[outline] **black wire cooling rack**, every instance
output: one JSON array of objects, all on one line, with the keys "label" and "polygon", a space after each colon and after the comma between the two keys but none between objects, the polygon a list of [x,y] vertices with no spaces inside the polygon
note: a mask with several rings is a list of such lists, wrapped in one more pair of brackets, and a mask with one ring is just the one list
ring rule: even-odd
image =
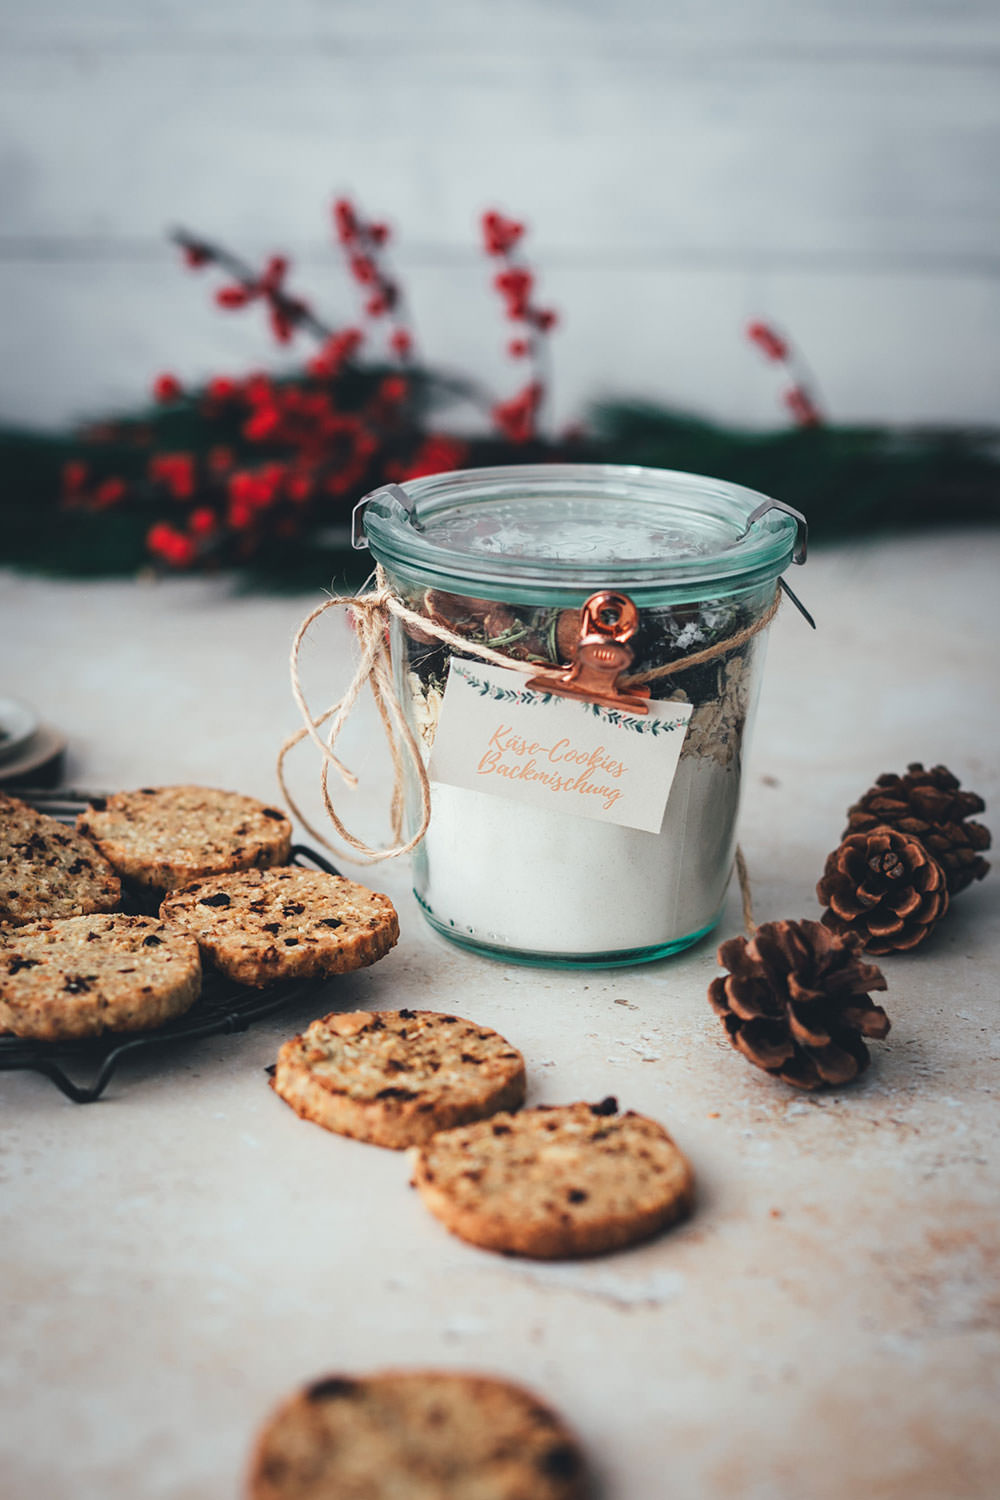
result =
[{"label": "black wire cooling rack", "polygon": [[[185,1014],[153,1030],[136,1034],[107,1033],[97,1037],[51,1043],[0,1034],[0,1071],[29,1070],[45,1075],[72,1101],[82,1104],[96,1101],[101,1096],[119,1063],[125,1058],[217,1034],[241,1032],[260,1019],[320,988],[326,982],[321,978],[279,981],[263,989],[249,988],[206,967],[201,996]],[[75,790],[3,789],[61,822],[72,823],[95,794]],[[291,863],[304,868],[318,868],[335,876],[341,872],[309,846],[295,844],[291,851]]]}]

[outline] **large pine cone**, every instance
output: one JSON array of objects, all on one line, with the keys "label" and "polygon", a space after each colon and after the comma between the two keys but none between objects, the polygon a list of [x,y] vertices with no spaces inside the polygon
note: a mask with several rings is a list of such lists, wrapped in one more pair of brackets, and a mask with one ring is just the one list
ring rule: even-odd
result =
[{"label": "large pine cone", "polygon": [[890,827],[878,827],[869,832],[852,833],[829,856],[816,892],[820,903],[829,907],[822,917],[823,923],[839,933],[852,932],[860,938],[862,946],[877,955],[911,949],[926,939],[948,907],[949,900],[944,870],[920,840]]},{"label": "large pine cone", "polygon": [[954,895],[986,874],[990,866],[978,851],[991,847],[991,834],[983,825],[965,820],[986,808],[983,799],[975,793],[961,790],[959,781],[944,765],[925,770],[921,763],[910,763],[906,775],[885,774],[881,777],[848,812],[848,825],[842,837],[858,832],[867,832],[877,826],[890,826],[920,839],[945,870],[949,894]]},{"label": "large pine cone", "polygon": [[735,938],[721,944],[717,961],[731,973],[711,981],[708,1000],[722,1019],[731,1043],[753,1064],[799,1088],[814,1089],[826,1084],[841,1085],[856,1077],[868,1067],[871,1057],[862,1037],[885,1038],[891,1026],[885,1011],[871,1001],[867,991],[887,989],[886,981],[878,968],[862,961],[859,941],[851,935],[840,936],[818,922],[788,920],[760,925],[751,939]]}]

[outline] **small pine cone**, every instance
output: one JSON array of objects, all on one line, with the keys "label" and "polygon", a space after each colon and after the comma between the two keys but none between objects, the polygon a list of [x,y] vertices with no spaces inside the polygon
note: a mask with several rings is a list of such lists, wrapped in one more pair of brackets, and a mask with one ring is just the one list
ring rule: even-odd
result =
[{"label": "small pine cone", "polygon": [[713,1010],[722,1018],[730,1042],[754,1065],[796,1087],[807,1089],[850,1082],[867,1068],[871,1059],[863,1037],[885,1038],[891,1025],[883,1009],[873,1003],[867,991],[887,989],[886,981],[878,968],[862,961],[860,942],[852,935],[840,936],[818,922],[787,920],[760,925],[751,939],[735,938],[720,945],[717,960],[730,974],[713,980],[708,993]]},{"label": "small pine cone", "polygon": [[991,834],[982,824],[966,821],[971,814],[984,811],[985,803],[977,794],[961,790],[959,781],[944,765],[925,770],[921,763],[911,763],[903,776],[884,774],[848,812],[848,825],[842,837],[859,832],[867,832],[877,826],[888,826],[918,838],[945,870],[949,894],[953,896],[986,874],[990,866],[979,852],[991,846]]},{"label": "small pine cone", "polygon": [[857,934],[863,947],[877,955],[910,949],[925,940],[950,903],[943,869],[919,839],[889,827],[877,827],[870,832],[850,834],[828,857],[824,874],[817,887],[817,899],[828,908],[821,921],[836,932]]}]

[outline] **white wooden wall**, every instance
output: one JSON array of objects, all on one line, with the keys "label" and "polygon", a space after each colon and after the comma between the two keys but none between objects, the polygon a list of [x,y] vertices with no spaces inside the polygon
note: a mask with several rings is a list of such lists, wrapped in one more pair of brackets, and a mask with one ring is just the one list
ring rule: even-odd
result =
[{"label": "white wooden wall", "polygon": [[206,282],[180,270],[163,231],[179,223],[255,255],[286,248],[296,261],[297,281],[335,321],[353,316],[354,296],[328,243],[328,200],[346,190],[399,230],[395,264],[410,289],[423,356],[513,388],[517,373],[501,355],[506,333],[478,244],[477,214],[492,205],[528,220],[543,293],[565,316],[554,349],[559,410],[567,416],[596,395],[639,393],[725,418],[765,424],[778,416],[776,375],[743,340],[747,318],[766,317],[790,332],[811,362],[830,413],[838,419],[997,421],[1000,390],[1000,2],[992,0],[405,0],[0,0],[0,418],[50,425],[136,403],[156,371],[169,368],[187,380],[274,360],[259,319],[216,312]]}]

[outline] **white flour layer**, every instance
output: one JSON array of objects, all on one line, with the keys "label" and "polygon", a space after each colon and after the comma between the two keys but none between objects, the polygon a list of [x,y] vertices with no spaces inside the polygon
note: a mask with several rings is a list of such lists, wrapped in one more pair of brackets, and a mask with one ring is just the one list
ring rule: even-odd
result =
[{"label": "white flour layer", "polygon": [[686,937],[709,925],[718,914],[730,873],[739,795],[739,772],[708,757],[687,755],[679,763],[660,833],[654,834],[531,807],[481,792],[432,783],[432,817],[417,863],[417,893],[440,924],[478,942],[538,953],[586,955],[657,946]]}]

